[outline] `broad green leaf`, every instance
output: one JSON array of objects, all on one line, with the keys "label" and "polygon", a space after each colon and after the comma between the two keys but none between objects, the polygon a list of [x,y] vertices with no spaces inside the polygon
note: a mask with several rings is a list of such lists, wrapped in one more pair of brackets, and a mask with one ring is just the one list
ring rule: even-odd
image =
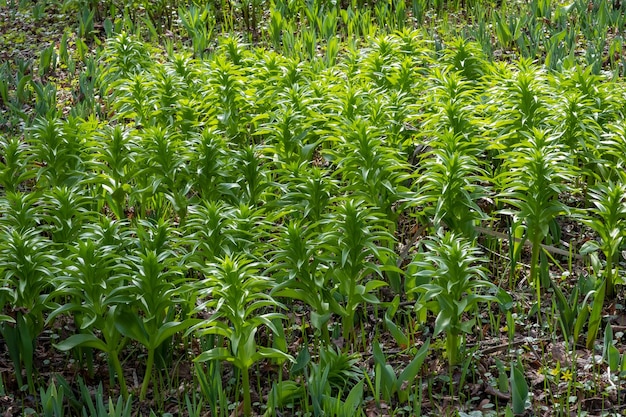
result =
[{"label": "broad green leaf", "polygon": [[188,319],[181,322],[171,322],[163,324],[158,330],[156,336],[150,338],[150,346],[147,347],[154,350],[159,346],[166,340],[175,334],[184,330],[202,321],[199,319]]},{"label": "broad green leaf", "polygon": [[377,289],[389,285],[385,282],[380,280],[369,280],[365,285],[365,292],[368,293]]},{"label": "broad green leaf", "polygon": [[351,390],[349,394],[344,403],[343,409],[347,416],[353,416],[358,408],[362,401],[363,395],[364,381],[362,378]]},{"label": "broad green leaf", "polygon": [[580,255],[588,255],[591,253],[596,252],[601,249],[599,245],[596,241],[592,240],[588,240],[588,241],[584,243],[581,247],[579,251]]},{"label": "broad green leaf", "polygon": [[290,355],[277,349],[273,348],[261,347],[257,351],[252,357],[253,361],[251,362],[254,363],[262,359],[271,359],[288,360],[291,362],[295,362],[295,359]]},{"label": "broad green leaf", "polygon": [[606,279],[603,279],[599,284],[599,288],[595,292],[591,312],[590,314],[586,344],[587,349],[592,350],[601,324],[602,312],[604,302],[606,286]]},{"label": "broad green leaf", "polygon": [[526,407],[526,402],[528,398],[528,386],[522,371],[516,366],[512,364],[511,369],[510,379],[511,391],[512,409],[515,414],[524,414]]},{"label": "broad green leaf", "polygon": [[72,349],[76,347],[89,347],[105,352],[109,352],[109,348],[103,341],[99,339],[95,336],[91,334],[78,334],[71,336],[67,339],[59,343],[54,345],[58,349],[62,351],[67,351]]},{"label": "broad green leaf", "polygon": [[396,387],[399,391],[405,382],[410,382],[414,380],[419,372],[426,357],[428,353],[430,344],[430,339],[427,339],[423,346],[419,349],[415,356],[398,377],[396,383]]},{"label": "broad green leaf", "polygon": [[385,313],[384,320],[387,328],[394,338],[398,344],[402,347],[406,347],[408,344],[408,338],[396,324],[393,320],[392,320],[399,306],[400,298],[396,295]]},{"label": "broad green leaf", "polygon": [[296,375],[303,371],[308,365],[311,359],[310,354],[307,347],[303,346],[291,368],[290,372],[295,375]]},{"label": "broad green leaf", "polygon": [[442,309],[439,313],[437,317],[435,323],[434,333],[435,337],[443,331],[447,331],[450,329],[450,325],[452,317],[451,316],[452,312],[448,310],[444,310]]},{"label": "broad green leaf", "polygon": [[620,361],[621,357],[619,351],[615,345],[611,344],[607,349],[607,358],[610,372],[613,372],[617,371],[620,365]]},{"label": "broad green leaf", "polygon": [[325,326],[326,326],[331,316],[331,315],[330,311],[324,314],[319,314],[319,313],[315,311],[311,311],[310,314],[311,320],[311,324],[317,329],[321,329]]},{"label": "broad green leaf", "polygon": [[373,341],[373,354],[376,365],[377,378],[380,373],[380,382],[382,386],[382,390],[385,400],[390,400],[392,395],[395,393],[397,386],[397,378],[391,366],[387,364],[386,359],[378,341]]},{"label": "broad green leaf", "polygon": [[136,312],[117,308],[115,316],[115,327],[124,336],[137,341],[146,347],[150,346],[149,336],[145,330],[143,322]]},{"label": "broad green leaf", "polygon": [[219,348],[214,348],[207,351],[203,352],[194,359],[195,362],[204,362],[216,360],[223,360],[234,363],[238,364],[238,362],[232,354],[228,348],[218,347]]}]

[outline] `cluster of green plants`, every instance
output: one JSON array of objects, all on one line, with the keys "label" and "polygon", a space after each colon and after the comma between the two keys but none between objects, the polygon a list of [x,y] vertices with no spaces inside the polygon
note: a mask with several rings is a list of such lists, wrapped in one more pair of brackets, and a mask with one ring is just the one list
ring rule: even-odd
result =
[{"label": "cluster of green plants", "polygon": [[[450,374],[462,369],[462,382],[476,374],[472,360],[477,351],[467,343],[497,336],[506,322],[510,343],[516,338],[515,317],[522,313],[523,302],[512,294],[527,287],[535,308],[523,313],[574,348],[582,335],[593,350],[601,327],[604,301],[614,298],[622,277],[626,209],[624,177],[626,91],[620,82],[611,82],[582,65],[556,73],[525,58],[513,63],[489,62],[480,44],[459,38],[443,48],[420,31],[407,29],[391,34],[375,34],[357,43],[342,43],[334,59],[318,54],[288,54],[244,44],[235,36],[222,37],[214,51],[159,50],[125,32],[110,39],[97,59],[91,58],[89,81],[104,100],[66,115],[50,101],[20,136],[0,135],[0,307],[0,334],[16,373],[2,375],[2,388],[14,385],[42,397],[42,415],[59,415],[69,407],[86,415],[130,415],[132,398],[151,399],[158,413],[175,382],[170,372],[180,360],[191,363],[200,394],[178,400],[194,416],[209,408],[213,415],[228,415],[239,402],[238,413],[264,412],[269,415],[294,409],[315,415],[355,415],[371,398],[376,406],[418,409],[425,399],[436,402],[433,369],[421,369],[426,358],[447,362]],[[61,380],[50,385],[37,379],[36,354],[45,334],[54,334],[54,347],[92,378],[101,357],[109,364],[108,390],[120,400],[70,398],[78,382]],[[522,361],[494,369],[513,399],[509,412],[521,413],[531,405]],[[565,287],[553,273],[574,274],[574,259],[587,265],[590,274],[573,288]],[[124,369],[131,350],[140,354],[139,386],[131,384]],[[620,362],[608,328],[603,349],[611,370]],[[466,407],[476,406],[453,377],[446,388]],[[565,241],[562,226],[567,221],[591,239]],[[389,360],[392,345],[411,358],[399,367]],[[579,398],[598,393],[580,384],[571,383]],[[365,366],[366,355],[373,355],[373,366]],[[71,323],[69,331],[56,323]]]},{"label": "cluster of green plants", "polygon": [[[624,110],[626,105],[620,31],[624,18],[621,3],[600,1],[460,2],[236,2],[183,4],[172,0],[160,2],[73,1],[10,5],[11,11],[31,6],[34,19],[41,19],[45,9],[77,14],[77,26],[33,59],[0,64],[0,126],[10,126],[0,139],[0,345],[16,371],[0,376],[0,393],[21,391],[38,396],[39,404],[23,411],[43,415],[130,415],[148,401],[155,413],[163,413],[171,396],[188,415],[274,414],[349,415],[390,409],[397,414],[421,415],[423,403],[438,404],[449,394],[462,412],[470,412],[481,401],[464,391],[465,381],[485,378],[474,362],[481,344],[505,331],[512,348],[530,322],[572,351],[583,344],[603,355],[610,379],[607,387],[578,378],[575,360],[567,370],[553,371],[548,402],[567,410],[571,398],[592,398],[619,389],[626,366],[603,307],[617,299],[623,280],[626,211]],[[544,403],[532,401],[523,359],[509,358],[491,368],[492,382],[511,402],[497,403],[493,414],[539,412]],[[91,381],[104,365],[109,376],[94,398],[84,380],[46,379],[37,372],[44,346],[63,353]],[[175,371],[183,362],[192,368],[194,394],[180,396]],[[67,72],[72,89],[70,103],[60,103],[56,73]],[[125,368],[140,363],[136,383]],[[567,396],[556,389],[567,371]]]},{"label": "cluster of green plants", "polygon": [[303,2],[280,0],[265,1],[255,0],[209,2],[197,0],[190,1],[168,0],[155,1],[121,0],[98,1],[88,0],[48,0],[35,3],[3,0],[12,9],[28,8],[37,20],[48,13],[62,12],[75,20],[75,32],[81,40],[92,42],[122,31],[146,36],[155,41],[166,38],[175,43],[192,43],[196,55],[202,55],[215,46],[217,35],[221,33],[239,33],[250,42],[268,45],[288,53],[302,53],[314,55],[325,49],[330,56],[335,55],[341,41],[409,28],[420,28],[433,37],[461,36],[478,42],[486,55],[493,59],[510,59],[525,58],[538,59],[550,69],[572,68],[576,63],[583,63],[593,68],[594,74],[608,69],[619,75],[624,75],[623,32],[626,7],[622,1],[588,0],[528,0],[488,0],[448,1],[442,0],[392,0],[380,2],[315,0]]},{"label": "cluster of green plants", "polygon": [[[219,43],[218,38],[225,33],[237,34],[248,43],[273,49],[286,56],[306,60],[324,57],[331,66],[344,48],[363,44],[363,39],[415,28],[434,43],[438,51],[458,37],[477,42],[487,59],[510,61],[522,58],[535,60],[553,70],[569,70],[578,65],[587,65],[594,74],[609,72],[615,77],[625,75],[623,46],[624,6],[621,1],[579,0],[564,2],[554,0],[510,1],[486,1],[400,0],[367,3],[359,0],[330,2],[320,0],[301,2],[278,0],[269,2],[256,0],[211,2],[201,1],[136,1],[48,0],[35,2],[2,0],[0,7],[6,7],[9,22],[21,23],[27,11],[36,26],[48,15],[58,15],[67,26],[62,38],[41,45],[35,57],[9,59],[0,66],[0,104],[9,111],[0,112],[0,125],[13,127],[32,122],[32,114],[41,116],[54,109],[54,103],[67,87],[54,82],[58,72],[70,75],[72,112],[82,118],[99,109],[97,103],[103,92],[94,89],[93,58],[101,52],[104,40],[125,32],[164,46],[170,51],[191,48],[196,59],[211,55]],[[4,47],[29,40],[7,36]]]}]

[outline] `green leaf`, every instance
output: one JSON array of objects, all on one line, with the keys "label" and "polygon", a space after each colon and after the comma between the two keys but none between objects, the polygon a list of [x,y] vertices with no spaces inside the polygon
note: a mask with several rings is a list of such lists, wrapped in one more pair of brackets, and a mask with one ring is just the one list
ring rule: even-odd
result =
[{"label": "green leaf", "polygon": [[603,355],[607,362],[608,363],[610,372],[614,372],[618,369],[620,361],[620,353],[616,346],[613,343],[613,332],[610,323],[607,323],[604,334],[604,353]]},{"label": "green leaf", "polygon": [[150,349],[155,349],[159,346],[166,340],[175,334],[188,328],[196,324],[201,322],[203,320],[197,319],[188,319],[181,322],[169,322],[162,325],[158,330],[156,336],[150,338],[150,346],[146,346]]},{"label": "green leaf", "polygon": [[0,313],[0,322],[4,322],[15,323],[15,319],[13,317],[6,315],[1,315]]},{"label": "green leaf", "polygon": [[451,316],[452,312],[448,310],[441,310],[438,315],[435,322],[434,335],[436,336],[443,331],[447,331],[450,327],[451,320]]},{"label": "green leaf", "polygon": [[252,357],[252,364],[262,359],[271,359],[288,360],[291,362],[295,362],[295,359],[290,355],[277,349],[273,348],[262,347],[258,349],[256,353]]},{"label": "green leaf", "polygon": [[396,383],[396,389],[400,390],[402,386],[405,382],[409,382],[414,380],[419,372],[426,357],[429,349],[430,343],[430,339],[427,339],[423,346],[419,349],[415,356],[398,377]]},{"label": "green leaf", "polygon": [[298,374],[304,370],[310,361],[311,357],[307,347],[303,346],[291,368],[290,372],[295,375]]},{"label": "green leaf", "polygon": [[592,240],[588,240],[588,241],[584,243],[581,247],[579,251],[580,255],[589,255],[589,254],[597,251],[601,249],[599,245],[596,241]]},{"label": "green leaf", "polygon": [[617,371],[620,365],[620,359],[621,359],[619,351],[615,345],[612,344],[608,347],[607,352],[607,356],[609,367],[610,372],[614,372]]},{"label": "green leaf", "polygon": [[396,390],[398,385],[397,382],[397,378],[391,366],[387,364],[384,354],[377,340],[373,344],[373,354],[376,366],[376,374],[377,381],[380,374],[380,384],[382,385],[381,390],[385,400],[389,401]]},{"label": "green leaf", "polygon": [[331,316],[331,315],[330,311],[324,314],[319,314],[319,313],[315,311],[311,311],[310,314],[311,323],[316,329],[320,329],[321,330],[326,324],[329,320]]},{"label": "green leaf", "polygon": [[69,338],[59,343],[54,345],[58,349],[62,351],[67,351],[72,349],[76,347],[88,347],[96,349],[105,352],[109,352],[109,348],[103,341],[99,339],[95,336],[91,334],[79,334],[68,337]]},{"label": "green leaf", "polygon": [[385,282],[380,280],[369,280],[365,285],[365,292],[368,293],[377,289],[389,285]]},{"label": "green leaf", "polygon": [[219,348],[214,348],[204,352],[197,356],[194,360],[196,362],[204,362],[218,360],[223,360],[235,363],[236,359],[232,354],[228,348],[222,347],[217,347]]},{"label": "green leaf", "polygon": [[350,416],[355,415],[355,413],[362,401],[364,384],[364,380],[363,379],[353,387],[345,401],[344,405],[343,410],[346,416]]},{"label": "green leaf", "polygon": [[137,313],[123,309],[116,309],[115,316],[115,328],[124,336],[137,341],[146,347],[150,346],[149,336],[145,330],[143,322]]},{"label": "green leaf", "polygon": [[268,396],[268,413],[265,415],[275,415],[274,408],[281,407],[287,404],[295,402],[305,394],[305,390],[303,385],[290,380],[285,381],[281,381],[278,383],[273,384],[272,388]]},{"label": "green leaf", "polygon": [[510,381],[511,389],[512,409],[515,414],[519,415],[524,413],[526,408],[526,402],[528,398],[528,386],[522,371],[516,366],[512,364],[511,369]]},{"label": "green leaf", "polygon": [[508,393],[509,391],[509,384],[506,375],[505,367],[503,362],[497,358],[495,358],[495,361],[496,367],[498,371],[498,387],[500,391],[504,393]]},{"label": "green leaf", "polygon": [[606,279],[603,279],[599,284],[600,288],[596,290],[593,301],[591,312],[590,314],[586,344],[587,349],[592,350],[596,339],[601,322],[602,314],[602,310],[604,302],[606,286]]},{"label": "green leaf", "polygon": [[400,329],[395,323],[392,319],[394,316],[399,306],[400,298],[396,295],[385,313],[384,320],[387,328],[394,338],[398,344],[402,347],[408,346],[408,338]]}]

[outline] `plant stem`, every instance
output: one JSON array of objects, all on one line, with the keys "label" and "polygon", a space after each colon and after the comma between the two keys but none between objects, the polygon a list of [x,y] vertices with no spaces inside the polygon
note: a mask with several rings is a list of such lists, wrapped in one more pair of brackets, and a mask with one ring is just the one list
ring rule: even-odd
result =
[{"label": "plant stem", "polygon": [[542,321],[541,320],[541,281],[538,272],[539,271],[538,266],[540,251],[541,248],[540,243],[536,238],[532,245],[531,253],[530,274],[530,282],[534,283],[536,289],[537,303],[537,312],[538,322]]},{"label": "plant stem", "polygon": [[113,367],[117,375],[120,386],[120,390],[125,401],[129,395],[124,376],[122,367],[118,357],[118,353],[117,350],[112,350],[109,355],[109,361],[112,362]]},{"label": "plant stem", "polygon": [[142,401],[146,398],[147,391],[151,377],[152,370],[154,362],[155,353],[155,349],[148,349],[148,354],[145,372],[140,393],[140,401]]},{"label": "plant stem", "polygon": [[613,297],[615,292],[614,287],[612,259],[612,253],[605,253],[606,259],[605,273],[606,277],[606,290],[605,297]]},{"label": "plant stem", "polygon": [[457,354],[459,349],[458,344],[458,336],[454,330],[447,334],[446,339],[446,348],[448,357],[448,361],[450,366],[451,367],[457,364],[458,356]]},{"label": "plant stem", "polygon": [[241,369],[242,379],[242,384],[244,399],[243,398],[244,404],[244,416],[251,416],[251,401],[249,375],[249,368],[245,367]]}]

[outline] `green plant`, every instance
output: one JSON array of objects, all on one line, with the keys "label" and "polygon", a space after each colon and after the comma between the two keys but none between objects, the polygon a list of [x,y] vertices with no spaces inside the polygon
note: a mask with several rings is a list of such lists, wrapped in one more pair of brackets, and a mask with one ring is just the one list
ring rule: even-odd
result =
[{"label": "green plant", "polygon": [[75,120],[63,121],[55,116],[44,119],[37,119],[30,130],[29,141],[32,151],[33,162],[39,165],[36,178],[39,184],[51,187],[58,186],[71,186],[85,176],[85,152],[80,132]]},{"label": "green plant", "polygon": [[375,382],[373,389],[375,400],[380,404],[381,399],[389,404],[396,395],[400,401],[404,402],[408,400],[412,385],[421,369],[423,363],[429,350],[430,344],[430,339],[428,339],[416,353],[410,363],[397,375],[392,366],[388,364],[379,342],[373,343],[373,351],[375,366],[375,370],[374,374]]},{"label": "green plant", "polygon": [[[67,312],[72,312],[80,332],[56,344],[57,349],[64,351],[80,348],[96,349],[106,353],[111,367],[111,380],[116,374],[122,396],[129,397],[122,366],[119,357],[126,341],[116,327],[116,320],[120,317],[116,313],[118,306],[130,302],[132,298],[119,289],[124,288],[125,280],[116,256],[118,249],[114,244],[115,240],[129,237],[120,228],[119,223],[100,224],[93,232],[82,235],[82,243],[71,250],[65,272],[57,284],[57,293],[68,297],[67,302],[61,305],[49,315],[48,321],[53,320],[57,315]],[[114,237],[112,239],[102,239],[106,235]]]},{"label": "green plant", "polygon": [[295,220],[287,224],[278,240],[278,246],[274,252],[268,272],[272,274],[278,285],[272,291],[273,296],[285,297],[305,302],[311,307],[310,320],[313,327],[321,332],[322,340],[326,343],[330,343],[330,339],[327,324],[330,319],[332,310],[330,304],[334,302],[332,293],[328,288],[328,278],[321,260],[317,255],[319,243],[315,240],[319,237],[313,228],[308,228],[303,225],[303,221]]},{"label": "green plant", "polygon": [[567,162],[557,135],[551,135],[547,132],[535,129],[532,133],[523,133],[525,140],[513,150],[506,154],[506,160],[503,168],[508,171],[500,174],[500,178],[502,190],[500,194],[501,201],[512,205],[516,210],[504,209],[502,213],[508,214],[524,222],[526,232],[525,237],[531,244],[530,274],[529,281],[535,285],[538,306],[540,306],[542,282],[539,274],[541,245],[545,238],[550,235],[550,229],[553,223],[558,216],[569,213],[569,208],[558,199],[560,193],[564,188],[564,183],[572,177],[573,168]]},{"label": "green plant", "polygon": [[127,206],[127,199],[132,190],[133,178],[136,172],[135,162],[137,150],[136,138],[132,137],[128,130],[123,129],[119,126],[105,128],[98,133],[98,142],[93,146],[94,154],[90,164],[94,170],[101,171],[94,180],[101,188],[106,203],[117,219],[124,219]]},{"label": "green plant", "polygon": [[228,416],[228,407],[226,406],[228,403],[227,393],[222,384],[221,364],[217,362],[209,362],[206,366],[199,364],[194,367],[196,378],[198,382],[202,396],[207,402],[211,410],[213,416],[225,417]]},{"label": "green plant", "polygon": [[460,135],[446,133],[432,142],[433,150],[424,155],[421,174],[417,182],[419,186],[415,203],[425,207],[422,209],[436,228],[445,226],[456,232],[471,238],[476,235],[475,227],[479,221],[486,217],[476,202],[485,195],[488,190],[480,183],[486,176],[486,172],[479,167],[478,159],[479,151],[474,143]]},{"label": "green plant", "polygon": [[[170,228],[166,222],[160,222],[155,225],[140,223],[137,232],[139,236],[139,250],[126,256],[127,263],[122,273],[127,276],[127,285],[119,289],[130,302],[118,306],[115,311],[115,327],[124,336],[137,341],[147,349],[146,368],[139,397],[141,401],[145,399],[152,374],[158,349],[176,334],[183,331],[200,320],[178,317],[177,306],[184,306],[183,291],[189,290],[185,284],[186,280],[177,264],[178,256],[170,246],[169,236]],[[182,309],[182,316],[192,308],[188,307]]]},{"label": "green plant", "polygon": [[529,390],[528,383],[525,378],[522,364],[519,361],[515,364],[511,363],[510,379],[509,377],[512,405],[512,411],[517,415],[523,414],[526,409],[526,405],[529,395]]},{"label": "green plant", "polygon": [[17,192],[20,185],[25,182],[35,177],[36,173],[30,163],[29,150],[25,143],[17,137],[12,136],[8,137],[0,136],[0,184],[7,192]]},{"label": "green plant", "polygon": [[588,192],[593,207],[588,210],[594,216],[584,216],[581,220],[597,234],[598,240],[589,240],[581,248],[581,254],[591,254],[599,250],[605,255],[605,263],[603,277],[606,281],[606,296],[613,297],[615,292],[614,285],[619,282],[619,264],[618,259],[624,236],[624,226],[626,222],[626,188],[621,182],[617,183],[609,180],[607,184],[598,184]]},{"label": "green plant", "polygon": [[211,20],[212,12],[211,8],[208,4],[203,7],[200,6],[190,5],[187,9],[180,7],[178,11],[178,15],[183,26],[191,39],[194,53],[195,56],[201,58],[206,54],[216,23]]},{"label": "green plant", "polygon": [[47,389],[40,387],[40,396],[42,407],[42,417],[64,417],[64,390],[62,385],[57,389],[55,382],[52,379]]},{"label": "green plant", "polygon": [[418,253],[413,261],[416,268],[416,276],[418,280],[424,278],[427,282],[408,290],[410,292],[418,292],[423,295],[417,300],[416,309],[425,308],[437,315],[435,322],[434,335],[446,332],[446,353],[448,361],[451,366],[457,365],[461,360],[463,334],[469,334],[476,323],[475,319],[463,320],[464,313],[476,309],[478,304],[491,301],[500,302],[496,296],[483,293],[485,289],[495,290],[495,286],[487,280],[485,268],[480,264],[485,261],[480,256],[480,251],[467,240],[460,237],[451,232],[444,233],[441,229],[437,235],[424,242],[425,251]]},{"label": "green plant", "polygon": [[559,319],[562,330],[566,338],[574,344],[577,343],[581,332],[589,317],[590,310],[589,305],[590,295],[595,294],[596,283],[594,279],[587,277],[580,277],[577,283],[572,289],[568,297],[566,297],[559,282],[555,282],[555,280],[551,279],[551,287],[555,295],[555,300],[559,313]]},{"label": "green plant", "polygon": [[125,399],[121,396],[120,396],[115,403],[109,396],[108,401],[106,401],[102,384],[99,384],[94,394],[94,398],[92,400],[92,394],[87,386],[80,380],[80,389],[81,399],[85,404],[82,409],[82,417],[131,417],[132,413],[132,396]]},{"label": "green plant", "polygon": [[371,205],[378,208],[388,216],[389,220],[393,221],[396,216],[393,208],[405,191],[403,185],[407,178],[406,171],[407,166],[401,158],[397,150],[387,145],[383,139],[381,131],[361,118],[352,121],[346,120],[338,127],[338,131],[345,132],[339,139],[339,143],[328,154],[331,161],[337,164],[336,175],[340,175],[342,180],[353,195],[358,196]]},{"label": "green plant", "polygon": [[356,355],[350,355],[331,348],[324,347],[320,349],[319,362],[313,362],[307,347],[304,347],[298,355],[291,369],[291,376],[296,377],[303,373],[304,379],[297,382],[292,380],[280,381],[274,384],[268,396],[268,400],[266,416],[274,414],[281,408],[291,403],[300,402],[302,409],[307,410],[312,409],[313,415],[318,416],[327,415],[341,417],[354,415],[363,399],[363,387],[364,383],[362,371],[358,368]]},{"label": "green plant", "polygon": [[390,268],[395,269],[395,265],[379,265],[374,262],[386,256],[395,256],[388,243],[394,239],[384,227],[385,222],[378,213],[370,208],[363,202],[357,199],[349,198],[340,202],[336,209],[323,223],[332,226],[332,230],[324,233],[321,237],[327,263],[338,291],[344,297],[343,304],[337,313],[342,316],[343,336],[346,340],[354,340],[354,330],[357,308],[364,303],[375,304],[379,302],[374,292],[379,288],[388,284],[384,281],[375,279],[368,279],[370,275],[374,274],[382,277],[383,271]]},{"label": "green plant", "polygon": [[0,276],[2,280],[4,300],[9,302],[2,307],[8,310],[0,323],[0,331],[5,341],[11,360],[15,367],[15,374],[18,384],[22,386],[22,371],[25,371],[29,392],[36,392],[34,373],[34,352],[36,340],[44,328],[44,312],[49,308],[48,303],[49,295],[52,290],[52,278],[56,272],[54,265],[59,261],[54,251],[44,249],[51,246],[50,241],[40,235],[36,229],[17,229],[2,223],[0,230],[1,241],[0,248]]},{"label": "green plant", "polygon": [[282,308],[281,304],[265,293],[273,284],[269,278],[258,275],[258,266],[245,258],[231,258],[227,256],[220,261],[207,266],[195,265],[196,268],[204,273],[205,277],[201,282],[202,288],[198,291],[200,297],[211,297],[202,304],[202,308],[214,308],[212,316],[193,326],[190,330],[202,335],[217,335],[226,338],[230,347],[215,347],[200,354],[195,360],[197,362],[216,361],[229,361],[240,371],[241,384],[243,393],[243,413],[250,416],[252,409],[249,373],[251,366],[264,359],[292,360],[290,355],[274,348],[258,347],[255,336],[261,325],[271,331],[276,338],[279,334],[275,324],[276,320],[284,319],[285,315],[275,312],[263,313],[259,310],[267,308]]}]

